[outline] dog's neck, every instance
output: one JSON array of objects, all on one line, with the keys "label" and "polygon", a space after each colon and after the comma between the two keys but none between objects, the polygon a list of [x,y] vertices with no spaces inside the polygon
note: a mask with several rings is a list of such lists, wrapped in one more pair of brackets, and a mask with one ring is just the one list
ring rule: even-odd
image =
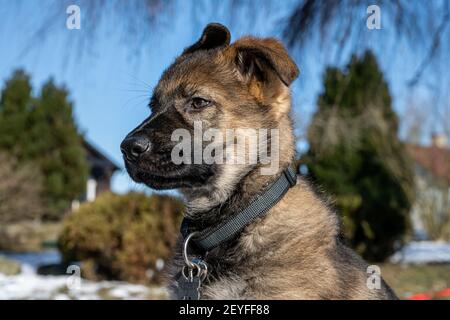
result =
[{"label": "dog's neck", "polygon": [[[279,177],[286,168],[290,165],[294,158],[294,140],[290,118],[286,116],[286,119],[282,119],[284,130],[279,140],[279,159],[277,167],[272,174],[268,175],[262,173],[262,169],[271,167],[272,163],[264,165],[259,164],[245,171],[238,167],[229,166],[225,167],[215,182],[211,186],[200,189],[186,189],[182,191],[186,199],[186,205],[187,209],[185,215],[194,220],[199,229],[205,228],[219,224],[222,221],[242,210],[258,195],[265,191],[269,185]],[[233,171],[234,167],[239,173]]]}]

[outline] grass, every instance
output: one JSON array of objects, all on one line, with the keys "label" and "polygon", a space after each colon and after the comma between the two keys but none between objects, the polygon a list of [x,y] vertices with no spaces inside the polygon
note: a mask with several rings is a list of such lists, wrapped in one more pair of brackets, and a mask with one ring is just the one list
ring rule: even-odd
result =
[{"label": "grass", "polygon": [[450,287],[450,265],[401,265],[385,264],[381,266],[381,272],[384,279],[394,290],[400,298],[404,299],[420,293],[427,293],[433,295],[442,290]]},{"label": "grass", "polygon": [[21,270],[21,266],[17,262],[9,260],[4,257],[0,256],[0,274],[3,274],[9,276],[19,274]]}]

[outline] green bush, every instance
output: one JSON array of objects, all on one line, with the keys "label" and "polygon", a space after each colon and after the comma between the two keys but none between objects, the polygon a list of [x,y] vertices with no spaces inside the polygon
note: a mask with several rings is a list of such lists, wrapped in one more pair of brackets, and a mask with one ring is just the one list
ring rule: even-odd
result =
[{"label": "green bush", "polygon": [[65,262],[80,261],[82,266],[82,273],[84,277],[98,280],[103,279],[116,279],[139,283],[158,283],[162,281],[162,273],[155,272],[153,277],[148,276],[148,269],[155,271],[155,264],[158,259],[166,260],[170,257],[176,238],[183,208],[181,202],[168,196],[153,195],[149,197],[139,193],[130,193],[126,195],[119,195],[111,193],[104,193],[91,203],[85,203],[74,213],[66,218],[59,241],[59,246]]}]

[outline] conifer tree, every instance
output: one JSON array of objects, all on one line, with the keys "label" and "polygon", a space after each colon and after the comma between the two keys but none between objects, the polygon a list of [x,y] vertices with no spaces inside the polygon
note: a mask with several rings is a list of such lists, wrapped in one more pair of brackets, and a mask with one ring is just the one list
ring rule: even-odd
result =
[{"label": "conifer tree", "polygon": [[68,209],[72,200],[80,196],[84,191],[88,170],[85,153],[82,143],[82,137],[79,133],[73,115],[73,107],[68,98],[67,89],[56,86],[52,80],[45,83],[37,97],[32,97],[32,89],[29,76],[21,70],[15,72],[5,85],[0,97],[0,149],[15,157],[22,164],[32,163],[38,169],[43,176],[43,195],[47,209],[46,217],[56,217]]},{"label": "conifer tree", "polygon": [[414,190],[412,165],[398,136],[398,119],[392,108],[392,102],[388,87],[372,53],[367,51],[361,58],[354,55],[345,69],[329,68],[324,74],[324,89],[318,100],[318,107],[308,130],[309,151],[302,157],[301,162],[306,165],[313,180],[328,193],[332,194],[337,210],[342,216],[345,234],[353,247],[368,260],[381,261],[387,258],[401,243],[409,228],[409,213],[413,199]]}]

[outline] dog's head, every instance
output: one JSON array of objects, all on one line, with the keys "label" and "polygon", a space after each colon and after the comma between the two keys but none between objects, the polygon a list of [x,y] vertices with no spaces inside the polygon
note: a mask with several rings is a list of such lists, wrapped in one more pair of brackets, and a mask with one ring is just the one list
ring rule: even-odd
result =
[{"label": "dog's head", "polygon": [[[176,164],[173,160],[173,151],[178,142],[173,140],[173,132],[180,128],[194,135],[195,123],[201,123],[203,132],[211,128],[221,130],[243,128],[277,128],[281,118],[286,118],[290,107],[289,86],[298,75],[298,69],[281,43],[273,38],[263,39],[247,37],[230,44],[230,34],[227,28],[219,24],[209,24],[198,41],[186,49],[164,73],[154,91],[150,104],[151,116],[145,120],[124,139],[121,146],[128,172],[135,181],[144,183],[155,189],[188,188],[207,185],[222,175],[230,174],[230,170],[225,168],[226,164],[196,162]],[[250,165],[239,165],[237,170],[241,173],[249,170]],[[235,170],[234,177],[240,176]]]}]

